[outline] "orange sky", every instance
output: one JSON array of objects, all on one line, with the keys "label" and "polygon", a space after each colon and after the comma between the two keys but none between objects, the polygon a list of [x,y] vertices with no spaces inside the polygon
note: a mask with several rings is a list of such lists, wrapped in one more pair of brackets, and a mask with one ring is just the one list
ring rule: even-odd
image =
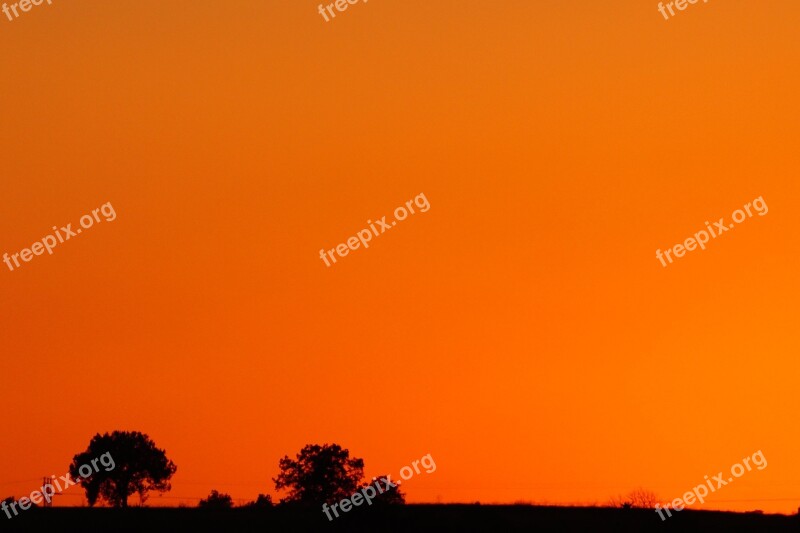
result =
[{"label": "orange sky", "polygon": [[[358,3],[327,24],[307,0],[52,2],[10,21],[0,17],[0,146],[0,253],[14,253],[109,201],[118,219],[98,225],[13,272],[0,263],[3,423],[0,444],[0,497],[29,493],[42,475],[61,474],[94,433],[122,429],[146,431],[178,466],[172,492],[152,504],[194,503],[214,487],[245,500],[272,489],[279,458],[309,443],[338,442],[366,461],[368,475],[392,472],[430,452],[438,469],[404,484],[410,501],[598,502],[641,485],[670,500],[760,448],[770,464],[716,493],[703,508],[794,510],[800,505],[800,431],[796,422],[798,359],[798,204],[800,5],[789,0],[719,1],[697,4],[665,22],[653,2],[380,0]],[[767,216],[752,219],[664,269],[654,256],[760,195],[770,208]],[[327,268],[317,256],[422,192],[432,207]],[[80,503],[78,488],[59,503]]]}]

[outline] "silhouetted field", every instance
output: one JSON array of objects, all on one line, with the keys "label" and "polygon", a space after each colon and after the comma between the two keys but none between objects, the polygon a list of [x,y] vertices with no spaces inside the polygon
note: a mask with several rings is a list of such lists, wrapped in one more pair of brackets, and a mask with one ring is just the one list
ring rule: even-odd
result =
[{"label": "silhouetted field", "polygon": [[680,531],[726,532],[737,531],[767,532],[800,531],[800,518],[794,516],[702,511],[683,511],[662,522],[654,511],[597,508],[479,505],[407,505],[382,508],[358,508],[330,523],[319,510],[278,507],[264,510],[242,509],[210,511],[193,508],[134,508],[130,509],[90,508],[35,509],[11,520],[0,517],[0,531],[21,532],[140,532],[145,533],[172,532],[322,532],[499,532],[536,532],[540,531],[577,532],[609,531],[615,532]]}]

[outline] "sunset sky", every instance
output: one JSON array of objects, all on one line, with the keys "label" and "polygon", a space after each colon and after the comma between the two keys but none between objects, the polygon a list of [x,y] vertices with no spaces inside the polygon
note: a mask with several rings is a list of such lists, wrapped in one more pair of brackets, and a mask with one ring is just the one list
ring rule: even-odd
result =
[{"label": "sunset sky", "polygon": [[[117,214],[13,271],[0,262],[0,402],[4,407],[0,444],[0,498],[29,494],[44,475],[61,475],[95,433],[120,429],[147,432],[178,466],[171,493],[151,495],[150,505],[193,505],[215,488],[243,501],[274,491],[279,459],[309,443],[338,443],[365,460],[367,476],[391,473],[430,453],[438,469],[402,484],[410,502],[600,503],[642,485],[669,501],[761,449],[769,467],[747,473],[694,508],[794,512],[800,504],[798,270],[800,135],[800,3],[788,0],[709,0],[663,20],[655,1],[515,0],[368,0],[326,22],[307,0],[52,1],[10,20],[0,13],[0,254],[14,254],[109,201]],[[654,256],[760,196],[770,208],[664,268]],[[431,205],[329,267],[318,257],[422,192]],[[73,486],[56,505],[79,505],[83,491]]]}]

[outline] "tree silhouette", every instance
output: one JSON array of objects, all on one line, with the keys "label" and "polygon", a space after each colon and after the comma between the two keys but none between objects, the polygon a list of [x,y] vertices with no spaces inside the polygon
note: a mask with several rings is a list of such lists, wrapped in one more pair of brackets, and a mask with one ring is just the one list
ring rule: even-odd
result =
[{"label": "tree silhouette", "polygon": [[295,460],[285,456],[279,462],[280,472],[277,478],[273,478],[277,490],[287,489],[290,493],[280,502],[320,505],[324,502],[330,504],[352,495],[358,488],[363,476],[364,460],[359,458],[350,458],[350,452],[336,444],[326,445],[306,445],[297,455]]},{"label": "tree silhouette", "polygon": [[640,487],[630,492],[628,496],[628,500],[633,508],[651,509],[655,508],[656,503],[658,503],[658,498],[655,493],[646,489]]},{"label": "tree silhouette", "polygon": [[[98,434],[93,437],[85,451],[74,456],[69,472],[72,477],[80,480],[80,485],[84,488],[89,505],[94,506],[98,499],[104,500],[114,507],[128,507],[128,497],[137,492],[143,504],[146,499],[149,491],[165,492],[171,489],[170,479],[177,470],[176,465],[166,457],[165,451],[157,448],[154,442],[146,435],[140,432],[127,432],[115,431],[112,433]],[[99,468],[87,477],[80,471],[81,467],[90,464],[96,464],[98,459],[106,454],[113,458],[114,468]]]},{"label": "tree silhouette", "polygon": [[649,509],[653,509],[658,501],[657,495],[653,492],[640,487],[640,488],[635,489],[625,496],[612,497],[609,503],[610,507],[616,507],[628,509],[632,508]]},{"label": "tree silhouette", "polygon": [[261,509],[272,508],[273,504],[272,497],[269,495],[259,494],[256,500],[251,502],[246,503],[243,507],[250,509]]},{"label": "tree silhouette", "polygon": [[216,510],[219,509],[229,509],[233,507],[233,501],[231,496],[224,493],[220,493],[216,490],[212,490],[208,497],[205,499],[201,499],[198,506],[199,508]]},{"label": "tree silhouette", "polygon": [[[405,504],[405,494],[400,489],[398,481],[394,480],[388,483],[389,487],[387,489],[387,484],[386,479],[392,480],[388,475],[383,475],[373,478],[372,487],[379,487],[384,492],[378,492],[372,502],[379,505],[401,505]],[[397,486],[390,486],[394,484]]]}]

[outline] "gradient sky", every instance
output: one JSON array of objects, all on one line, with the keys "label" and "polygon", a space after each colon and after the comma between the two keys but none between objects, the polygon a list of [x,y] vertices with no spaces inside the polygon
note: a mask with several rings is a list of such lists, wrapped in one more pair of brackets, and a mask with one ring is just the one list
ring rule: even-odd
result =
[{"label": "gradient sky", "polygon": [[[109,201],[118,219],[101,224],[12,272],[0,263],[1,403],[5,406],[0,444],[0,496],[28,494],[43,475],[60,475],[96,432],[137,429],[150,435],[178,465],[172,491],[151,504],[195,503],[214,487],[243,500],[271,492],[279,458],[309,443],[337,442],[366,460],[367,474],[391,473],[430,452],[438,470],[405,483],[409,501],[599,503],[641,485],[670,500],[760,449],[770,465],[717,492],[702,508],[794,511],[800,504],[800,429],[796,422],[798,359],[798,221],[800,4],[789,0],[710,0],[664,21],[654,2],[377,0],[356,4],[327,24],[313,2],[301,0],[52,2],[10,21],[0,17],[0,147],[0,253],[14,253]],[[318,255],[422,192],[432,206],[327,269]],[[761,195],[770,209],[664,269],[654,256]],[[80,504],[80,491],[73,487],[58,504]]]}]

